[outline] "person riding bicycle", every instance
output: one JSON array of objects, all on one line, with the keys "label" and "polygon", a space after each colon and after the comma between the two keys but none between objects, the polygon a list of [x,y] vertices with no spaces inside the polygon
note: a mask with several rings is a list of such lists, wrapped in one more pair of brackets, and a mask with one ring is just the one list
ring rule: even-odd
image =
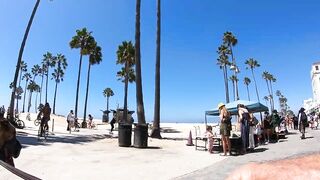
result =
[{"label": "person riding bicycle", "polygon": [[41,125],[40,123],[41,129],[41,136],[43,133],[43,127],[45,127],[47,131],[49,129],[48,122],[50,119],[51,109],[49,103],[46,103],[44,107],[42,109],[40,114],[42,114]]}]

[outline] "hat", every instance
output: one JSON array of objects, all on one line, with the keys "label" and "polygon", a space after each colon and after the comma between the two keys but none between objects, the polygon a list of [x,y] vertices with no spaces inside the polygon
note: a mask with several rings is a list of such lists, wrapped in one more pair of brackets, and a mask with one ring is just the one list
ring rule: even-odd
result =
[{"label": "hat", "polygon": [[302,107],[299,111],[302,112],[306,110]]},{"label": "hat", "polygon": [[224,104],[222,102],[218,104],[218,109],[219,109],[224,106],[226,105]]}]

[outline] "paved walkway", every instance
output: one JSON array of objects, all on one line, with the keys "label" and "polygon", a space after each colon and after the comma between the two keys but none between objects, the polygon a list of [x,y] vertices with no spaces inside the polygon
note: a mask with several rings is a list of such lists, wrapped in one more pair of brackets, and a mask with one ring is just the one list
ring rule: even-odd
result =
[{"label": "paved walkway", "polygon": [[294,156],[316,152],[320,152],[320,130],[312,130],[308,129],[306,135],[306,139],[301,141],[300,137],[300,133],[296,130],[291,130],[290,134],[286,136],[286,139],[282,139],[277,143],[273,143],[256,148],[255,152],[244,155],[238,156],[231,156],[224,160],[205,168],[180,177],[174,179],[189,179],[204,180],[208,179],[213,180],[220,180],[224,179],[234,170],[244,164],[251,162],[262,162],[272,160],[283,159]]}]

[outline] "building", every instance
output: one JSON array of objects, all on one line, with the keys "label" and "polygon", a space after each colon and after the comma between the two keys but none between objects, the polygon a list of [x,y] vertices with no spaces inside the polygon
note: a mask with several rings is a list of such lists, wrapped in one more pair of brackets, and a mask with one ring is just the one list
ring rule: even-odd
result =
[{"label": "building", "polygon": [[311,78],[312,86],[313,96],[313,100],[316,102],[320,102],[320,62],[315,62],[317,63],[313,63],[311,71]]},{"label": "building", "polygon": [[304,107],[308,113],[315,110],[319,109],[320,99],[320,62],[316,62],[312,64],[311,74],[311,78],[312,88],[313,98],[311,98],[307,100],[304,101]]}]

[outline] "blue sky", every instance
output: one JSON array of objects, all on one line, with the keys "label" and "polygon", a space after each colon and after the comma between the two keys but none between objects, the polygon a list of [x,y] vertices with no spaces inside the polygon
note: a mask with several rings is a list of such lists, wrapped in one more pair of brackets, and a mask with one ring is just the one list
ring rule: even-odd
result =
[{"label": "blue sky", "polygon": [[[238,39],[238,44],[234,49],[235,57],[241,71],[239,75],[239,91],[241,99],[247,99],[246,90],[242,80],[246,76],[251,77],[250,72],[245,69],[244,61],[251,57],[258,60],[261,65],[256,71],[256,75],[261,98],[267,94],[265,81],[261,77],[262,72],[266,70],[274,75],[278,79],[274,86],[274,90],[280,90],[288,99],[288,103],[292,110],[296,111],[302,104],[304,99],[312,97],[310,74],[311,63],[319,61],[320,47],[320,28],[319,13],[320,2],[313,0],[304,1],[298,0],[241,1],[233,0],[220,1],[204,0],[199,1],[195,0],[162,0],[162,7],[161,76],[161,116],[163,122],[202,122],[204,118],[204,111],[216,107],[219,102],[224,102],[225,98],[222,72],[216,64],[217,55],[216,51],[222,40],[222,36],[225,31],[232,31]],[[124,85],[116,77],[116,73],[121,67],[116,64],[116,51],[119,44],[123,41],[134,41],[135,1],[131,0],[58,0],[50,1],[42,0],[39,7],[32,26],[22,59],[27,62],[29,68],[41,62],[43,54],[48,51],[54,54],[61,53],[65,55],[69,64],[67,68],[64,81],[59,85],[56,113],[65,115],[70,109],[74,109],[75,100],[76,82],[79,58],[79,50],[72,50],[69,46],[69,42],[77,29],[85,27],[90,30],[103,51],[103,60],[101,64],[92,67],[90,90],[88,105],[88,112],[98,118],[102,116],[100,109],[106,109],[106,100],[102,95],[103,88],[109,87],[113,89],[116,94],[110,100],[110,105],[112,109],[123,106]],[[0,20],[1,24],[0,35],[0,75],[1,79],[0,88],[0,103],[7,107],[9,103],[10,92],[8,85],[12,81],[20,44],[30,15],[35,2],[30,0],[0,0]],[[145,108],[147,121],[151,121],[153,117],[156,19],[156,0],[142,0],[141,15],[141,43],[143,86]],[[85,56],[82,71],[79,104],[79,116],[82,117],[84,101],[88,58]],[[128,105],[130,109],[136,110],[135,91],[135,84],[130,84],[129,89]],[[49,102],[53,102],[54,82],[49,81]],[[250,87],[251,99],[256,99],[253,83]]]}]

